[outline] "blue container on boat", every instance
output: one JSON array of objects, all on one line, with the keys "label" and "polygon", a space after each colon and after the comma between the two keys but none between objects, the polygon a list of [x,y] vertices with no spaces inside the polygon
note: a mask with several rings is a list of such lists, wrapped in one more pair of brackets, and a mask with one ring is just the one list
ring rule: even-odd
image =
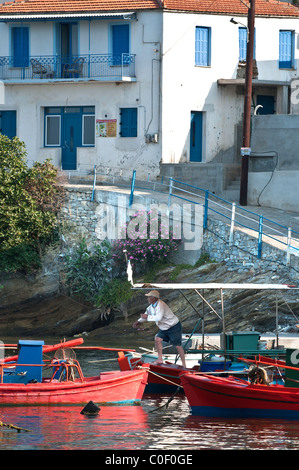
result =
[{"label": "blue container on boat", "polygon": [[229,368],[231,366],[232,362],[230,361],[226,361],[226,363],[223,359],[223,361],[205,361],[201,364],[200,371],[203,372],[212,372],[218,370],[225,370]]}]

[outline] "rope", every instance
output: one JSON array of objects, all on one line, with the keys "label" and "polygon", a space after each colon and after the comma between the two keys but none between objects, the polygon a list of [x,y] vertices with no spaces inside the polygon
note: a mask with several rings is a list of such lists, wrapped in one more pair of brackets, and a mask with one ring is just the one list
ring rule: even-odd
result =
[{"label": "rope", "polygon": [[27,429],[23,428],[16,426],[15,426],[11,424],[7,424],[1,421],[0,422],[0,427],[9,427],[7,428],[16,429],[19,433],[22,430],[27,432],[31,432]]},{"label": "rope", "polygon": [[[163,377],[159,374],[155,373],[148,369],[148,372],[160,378],[162,378],[167,382],[168,382],[173,385],[177,386],[179,388],[183,388],[182,386],[177,384],[178,383],[173,382],[170,380]],[[143,369],[147,369],[148,368],[140,367]]]}]

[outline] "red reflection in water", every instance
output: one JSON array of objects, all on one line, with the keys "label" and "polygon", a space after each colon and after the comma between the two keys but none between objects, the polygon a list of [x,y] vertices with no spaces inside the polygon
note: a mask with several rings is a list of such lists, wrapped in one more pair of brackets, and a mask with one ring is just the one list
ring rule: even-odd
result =
[{"label": "red reflection in water", "polygon": [[298,449],[299,445],[299,421],[256,419],[232,419],[210,418],[195,416],[189,416],[186,421],[185,426],[187,433],[199,435],[202,437],[202,447],[217,448],[236,448],[265,450],[274,449],[278,450],[287,449]]},{"label": "red reflection in water", "polygon": [[0,428],[0,449],[18,448],[29,449],[97,449],[140,449],[145,444],[142,437],[143,433],[148,430],[147,415],[141,406],[102,406],[97,416],[87,416],[80,413],[85,406],[57,406],[19,407],[6,407],[0,408],[0,420],[5,423],[21,427],[29,430],[29,432],[17,432],[11,429]]}]

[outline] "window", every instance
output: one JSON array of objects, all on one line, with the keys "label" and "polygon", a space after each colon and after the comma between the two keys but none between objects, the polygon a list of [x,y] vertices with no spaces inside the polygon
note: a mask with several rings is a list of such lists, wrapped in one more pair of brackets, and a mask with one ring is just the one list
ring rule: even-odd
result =
[{"label": "window", "polygon": [[247,28],[241,28],[243,27],[239,28],[239,60],[242,61],[246,61],[247,47]]},{"label": "window", "polygon": [[120,65],[126,63],[129,53],[129,24],[120,24],[118,25],[112,25],[112,47],[113,61],[113,65]]},{"label": "window", "polygon": [[120,113],[121,117],[120,128],[120,133],[121,137],[137,137],[137,108],[121,108]]},{"label": "window", "polygon": [[211,66],[211,28],[205,27],[196,27],[195,38],[195,66]]},{"label": "window", "polygon": [[60,140],[61,116],[59,115],[52,115],[50,116],[46,116],[46,130],[45,145],[48,146],[60,146]]},{"label": "window", "polygon": [[[246,61],[247,51],[248,31],[249,30],[245,27],[239,27],[239,61]],[[253,53],[253,57],[255,60],[255,44],[256,46],[255,39],[255,29],[254,32],[254,36]]]},{"label": "window", "polygon": [[11,42],[12,46],[13,66],[15,67],[29,67],[29,27],[13,27],[11,31]]},{"label": "window", "polygon": [[93,115],[83,115],[83,129],[82,142],[83,146],[94,145],[95,141],[95,116]]},{"label": "window", "polygon": [[0,111],[0,133],[7,136],[7,137],[12,138],[16,136],[16,111]]},{"label": "window", "polygon": [[84,106],[82,107],[49,107],[45,108],[45,146],[62,146],[67,139],[67,127],[71,126],[75,127],[77,139],[80,146],[95,146],[95,106]]},{"label": "window", "polygon": [[280,30],[279,33],[279,68],[289,69],[294,67],[294,40],[295,36],[294,31]]}]

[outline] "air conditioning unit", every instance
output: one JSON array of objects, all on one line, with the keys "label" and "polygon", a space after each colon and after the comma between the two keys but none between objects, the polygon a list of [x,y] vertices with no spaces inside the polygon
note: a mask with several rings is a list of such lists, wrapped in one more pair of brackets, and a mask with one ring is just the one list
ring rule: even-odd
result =
[{"label": "air conditioning unit", "polygon": [[145,139],[146,143],[158,143],[158,133],[154,133],[156,134],[146,134]]}]

